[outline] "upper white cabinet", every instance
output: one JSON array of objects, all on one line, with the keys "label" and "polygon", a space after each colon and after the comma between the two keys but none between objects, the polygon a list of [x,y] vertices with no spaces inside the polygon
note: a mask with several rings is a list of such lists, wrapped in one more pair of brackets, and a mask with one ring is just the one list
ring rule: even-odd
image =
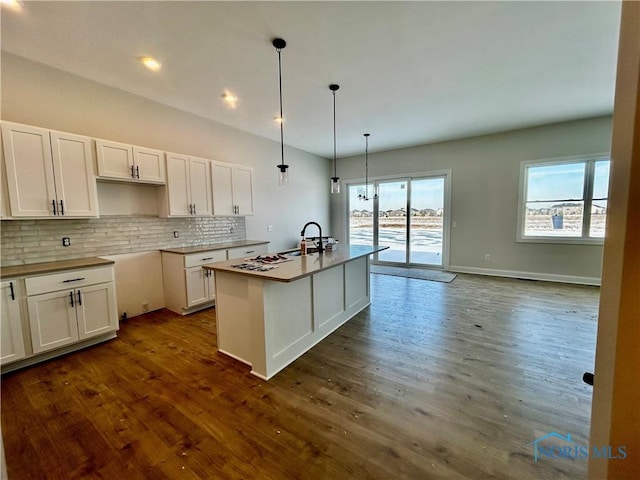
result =
[{"label": "upper white cabinet", "polygon": [[162,216],[209,216],[213,215],[212,202],[212,190],[210,166],[210,160],[187,156],[178,154],[168,153],[166,161],[167,165],[167,188],[160,194],[164,197],[162,203]]},{"label": "upper white cabinet", "polygon": [[6,213],[12,217],[65,218],[98,217],[97,191],[90,138],[86,137],[7,122],[2,122],[3,148],[10,207]]},{"label": "upper white cabinet", "polygon": [[18,285],[16,280],[1,282],[0,287],[1,329],[0,333],[1,347],[0,364],[3,365],[21,359],[25,357],[25,346],[22,328],[20,303],[20,299],[17,292]]},{"label": "upper white cabinet", "polygon": [[99,178],[118,180],[124,181],[157,184],[166,184],[166,179],[164,161],[164,152],[157,150],[109,141],[101,140],[96,140],[97,169]]},{"label": "upper white cabinet", "polygon": [[254,211],[253,202],[253,168],[239,165],[217,162],[212,162],[212,169],[213,193],[213,209],[214,215],[224,215],[228,216],[237,215],[253,215]]}]

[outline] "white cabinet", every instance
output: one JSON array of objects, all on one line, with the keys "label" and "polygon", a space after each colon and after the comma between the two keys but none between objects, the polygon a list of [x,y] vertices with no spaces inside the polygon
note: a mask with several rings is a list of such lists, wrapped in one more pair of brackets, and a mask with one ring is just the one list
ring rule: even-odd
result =
[{"label": "white cabinet", "polygon": [[28,126],[4,122],[2,126],[3,148],[10,208],[8,212],[12,217],[67,218],[98,217],[97,191],[90,138]]},{"label": "white cabinet", "polygon": [[113,267],[102,267],[93,269],[66,271],[62,273],[25,278],[29,322],[31,334],[33,353],[37,354],[65,346],[103,334],[116,331],[118,326]]},{"label": "white cabinet", "polygon": [[213,209],[214,215],[224,215],[228,216],[237,215],[251,215],[254,213],[253,186],[253,169],[250,167],[219,162],[212,162],[212,169],[213,193]]},{"label": "white cabinet", "polygon": [[0,285],[1,292],[0,301],[0,306],[1,310],[0,314],[1,326],[0,336],[1,344],[0,364],[4,365],[14,361],[19,360],[25,357],[25,346],[22,328],[20,301],[17,291],[18,286],[16,280],[3,281]]},{"label": "white cabinet", "polygon": [[170,153],[167,156],[167,188],[160,194],[164,197],[161,201],[161,216],[209,216],[213,215],[212,202],[212,188],[211,181],[210,160]]},{"label": "white cabinet", "polygon": [[10,218],[9,209],[9,202],[7,182],[6,175],[6,168],[5,164],[4,153],[2,146],[1,134],[0,136],[0,219]]},{"label": "white cabinet", "polygon": [[166,183],[164,152],[157,150],[109,141],[103,140],[96,140],[96,150],[98,177],[104,179],[108,179],[132,182],[162,184]]},{"label": "white cabinet", "polygon": [[180,314],[186,314],[195,311],[198,307],[203,308],[212,304],[215,299],[215,286],[213,272],[202,269],[202,265],[223,261],[227,259],[227,249],[221,249],[185,254],[170,252],[162,252],[163,277],[166,308]]}]

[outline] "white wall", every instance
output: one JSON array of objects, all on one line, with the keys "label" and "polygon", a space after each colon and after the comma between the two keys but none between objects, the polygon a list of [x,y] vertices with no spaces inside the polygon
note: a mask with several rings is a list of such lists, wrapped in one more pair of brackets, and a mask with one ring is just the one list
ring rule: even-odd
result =
[{"label": "white wall", "polygon": [[[255,215],[246,218],[246,234],[248,239],[269,240],[271,250],[278,250],[294,246],[298,240],[301,227],[309,220],[316,220],[329,230],[329,202],[328,181],[332,167],[328,160],[293,148],[285,148],[286,163],[290,165],[290,186],[283,189],[277,186],[277,165],[280,161],[280,146],[278,142],[268,140],[83,78],[8,53],[2,52],[1,76],[2,88],[2,119],[32,125],[223,161],[253,166],[255,178]],[[149,213],[149,187],[131,191],[132,186],[117,187],[101,186],[100,201],[109,214]],[[135,201],[129,204],[109,194],[117,192]],[[135,205],[136,196],[144,205]],[[267,225],[273,225],[273,231],[267,231]]]},{"label": "white wall", "polygon": [[[516,243],[516,230],[519,171],[521,161],[585,154],[609,152],[611,139],[611,116],[595,118],[466,139],[369,154],[369,177],[397,175],[452,169],[452,221],[458,225],[451,230],[450,269],[572,281],[596,282],[601,276],[602,246]],[[342,180],[364,179],[364,155],[339,160],[338,173]],[[332,232],[339,238],[346,238],[346,212],[341,200],[332,199]],[[370,147],[375,148],[375,132],[371,132]],[[491,262],[485,261],[485,254],[491,254]]]}]

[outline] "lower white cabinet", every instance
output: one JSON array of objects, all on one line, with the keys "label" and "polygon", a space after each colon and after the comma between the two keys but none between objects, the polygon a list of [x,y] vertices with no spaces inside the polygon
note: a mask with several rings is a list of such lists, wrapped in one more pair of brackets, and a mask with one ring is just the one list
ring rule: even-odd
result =
[{"label": "lower white cabinet", "polygon": [[220,249],[186,254],[162,251],[163,279],[164,283],[165,305],[167,309],[183,315],[211,305],[215,298],[215,281],[212,272],[202,269],[203,265],[227,260],[227,249]]},{"label": "lower white cabinet", "polygon": [[18,292],[18,280],[11,280],[0,283],[1,290],[0,303],[1,313],[0,311],[1,329],[0,333],[1,345],[0,364],[3,365],[25,358],[26,354],[22,325],[20,299]]},{"label": "lower white cabinet", "polygon": [[211,271],[205,270],[200,266],[185,269],[186,291],[186,302],[188,308],[207,302],[215,300],[215,282],[214,277]]},{"label": "lower white cabinet", "polygon": [[37,354],[69,345],[103,334],[117,331],[118,321],[113,271],[113,267],[102,267],[94,269],[70,271],[48,275],[36,276],[25,279],[28,314],[33,353]]}]

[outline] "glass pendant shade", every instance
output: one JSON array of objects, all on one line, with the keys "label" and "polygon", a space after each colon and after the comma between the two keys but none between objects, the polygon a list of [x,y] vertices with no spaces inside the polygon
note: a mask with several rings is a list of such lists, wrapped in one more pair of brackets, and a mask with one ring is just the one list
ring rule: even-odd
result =
[{"label": "glass pendant shade", "polygon": [[278,184],[280,187],[284,187],[288,186],[289,182],[288,165],[281,164],[277,166],[279,170],[278,175]]},{"label": "glass pendant shade", "polygon": [[337,177],[332,177],[330,186],[331,190],[331,194],[339,194],[340,192],[340,185],[339,178]]}]

